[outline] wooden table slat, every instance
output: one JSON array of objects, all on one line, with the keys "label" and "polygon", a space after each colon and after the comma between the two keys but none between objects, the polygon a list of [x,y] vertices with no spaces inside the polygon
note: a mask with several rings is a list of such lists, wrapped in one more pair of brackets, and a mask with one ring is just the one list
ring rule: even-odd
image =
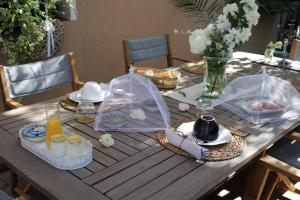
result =
[{"label": "wooden table slat", "polygon": [[174,153],[169,151],[170,150],[164,150],[147,158],[138,163],[131,166],[124,170],[117,173],[98,183],[94,185],[94,189],[95,188],[103,193],[104,193],[119,185],[124,182],[137,175],[156,165],[174,155]]},{"label": "wooden table slat", "polygon": [[187,158],[179,155],[175,155],[153,167],[141,174],[140,174],[117,187],[109,191],[106,195],[110,197],[112,199],[119,199],[133,191],[141,187],[152,180],[162,175],[183,162],[189,158]]},{"label": "wooden table slat", "polygon": [[134,156],[129,157],[111,166],[100,171],[85,179],[83,179],[84,182],[90,185],[94,185],[96,183],[105,179],[114,174],[123,170],[128,167],[141,161],[163,150],[163,147],[159,146],[154,146],[134,155]]}]

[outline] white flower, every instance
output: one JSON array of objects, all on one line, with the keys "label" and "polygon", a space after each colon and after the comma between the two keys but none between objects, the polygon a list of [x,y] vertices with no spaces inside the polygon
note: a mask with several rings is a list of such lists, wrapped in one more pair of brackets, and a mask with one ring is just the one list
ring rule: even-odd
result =
[{"label": "white flower", "polygon": [[250,12],[246,12],[245,17],[246,18],[248,22],[248,26],[250,27],[254,25],[257,25],[258,23],[258,19],[260,18],[260,14],[258,12],[248,11]]},{"label": "white flower", "polygon": [[211,41],[207,36],[204,31],[205,30],[199,29],[195,29],[197,30],[193,31],[189,38],[190,50],[193,54],[201,54],[205,50],[207,46],[211,44]]},{"label": "white flower", "polygon": [[101,142],[103,146],[108,147],[113,146],[115,143],[113,137],[112,139],[112,135],[108,134],[105,134],[101,136],[99,140],[100,144]]},{"label": "white flower", "polygon": [[248,41],[250,36],[251,36],[251,32],[250,28],[245,28],[247,29],[243,29],[240,33],[240,39],[239,37],[240,41],[240,42],[244,43],[244,42]]},{"label": "white flower", "polygon": [[[194,31],[190,34],[189,40],[191,52],[195,54],[203,54],[207,48],[213,48],[210,46],[213,42],[217,55],[221,55],[225,56],[232,55],[233,51],[237,44],[243,43],[247,41],[251,35],[251,29],[253,25],[257,25],[260,16],[258,12],[258,7],[254,0],[242,0],[238,3],[228,4],[224,7],[223,12],[216,20],[215,24],[210,24],[204,29],[198,29]],[[232,24],[228,16],[233,16],[235,21],[236,19],[238,23]],[[247,24],[241,23],[240,24],[241,20],[246,20]],[[229,49],[224,49],[224,43],[226,43],[226,47]],[[244,12],[240,12],[239,9],[243,9]],[[217,42],[221,40],[223,42]]]},{"label": "white flower", "polygon": [[130,117],[133,119],[140,120],[142,121],[146,119],[146,117],[145,112],[141,109],[137,108],[139,109],[133,109],[131,114],[130,112]]},{"label": "white flower", "polygon": [[238,11],[238,7],[236,3],[232,3],[234,4],[227,4],[223,9],[223,14],[226,16],[228,16],[228,14],[232,14],[230,15],[235,16]]},{"label": "white flower", "polygon": [[222,32],[223,32],[231,28],[231,24],[228,19],[227,19],[225,15],[221,15],[217,18],[216,22],[216,25],[217,29],[221,31]]}]

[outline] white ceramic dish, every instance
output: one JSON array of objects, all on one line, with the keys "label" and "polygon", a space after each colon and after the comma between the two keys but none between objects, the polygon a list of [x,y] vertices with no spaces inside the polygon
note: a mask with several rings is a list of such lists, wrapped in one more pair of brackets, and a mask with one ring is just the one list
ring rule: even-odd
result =
[{"label": "white ceramic dish", "polygon": [[[91,142],[87,140],[84,140],[84,150],[82,155],[77,157],[72,158],[67,156],[61,157],[57,157],[52,154],[47,148],[46,146],[46,142],[32,142],[28,140],[27,140],[23,137],[22,132],[27,128],[31,126],[38,125],[42,125],[40,124],[28,124],[19,130],[19,135],[21,143],[21,146],[37,156],[43,160],[47,162],[53,166],[59,169],[66,170],[73,170],[81,168],[87,166],[92,160],[92,152],[93,146]],[[64,130],[64,134],[67,135],[72,134],[65,129]]]},{"label": "white ceramic dish", "polygon": [[104,125],[105,126],[109,128],[120,128],[124,126],[126,122],[123,115],[116,114],[112,113],[114,114],[107,114],[103,115],[102,122]]},{"label": "white ceramic dish", "polygon": [[[279,114],[283,113],[289,110],[289,106],[287,105],[284,106],[286,107],[279,109],[264,109],[261,111],[253,111],[249,109],[251,105],[255,104],[256,103],[260,101],[256,100],[253,100],[251,101],[250,101],[242,103],[242,106],[241,106],[245,112],[246,111],[249,114]],[[262,101],[266,102],[268,101],[272,102],[272,100],[270,99],[263,99]]]},{"label": "white ceramic dish", "polygon": [[[229,130],[224,127],[221,125],[219,125],[219,135],[217,139],[213,141],[205,143],[205,142],[199,139],[196,139],[197,144],[203,146],[214,146],[230,142],[231,140],[232,142],[232,136]],[[182,135],[187,136],[190,140],[194,140],[194,137],[192,136],[193,132],[194,125],[195,121],[191,122],[184,123],[178,127],[177,127],[176,131]]]},{"label": "white ceramic dish", "polygon": [[213,141],[209,142],[205,142],[199,139],[197,139],[195,138],[197,144],[203,146],[214,146],[224,144],[232,141],[232,136],[229,130],[224,127],[220,125],[219,126],[219,134],[217,139]]},{"label": "white ceramic dish", "polygon": [[159,109],[155,101],[151,99],[150,99],[143,101],[143,107],[147,110],[151,112],[155,112],[159,111]]},{"label": "white ceramic dish", "polygon": [[[36,126],[29,126],[23,129],[22,133],[21,133],[24,138],[29,141],[34,142],[41,142],[45,141],[45,135],[46,137],[45,130],[45,126],[43,125],[38,125]],[[33,130],[36,128],[40,129],[36,132]]]},{"label": "white ceramic dish", "polygon": [[[75,91],[69,94],[69,99],[75,102],[79,103],[81,99],[81,90],[77,90],[79,91]],[[90,100],[94,103],[98,103],[103,101],[104,97],[105,96],[100,96],[100,94],[98,99]]]}]

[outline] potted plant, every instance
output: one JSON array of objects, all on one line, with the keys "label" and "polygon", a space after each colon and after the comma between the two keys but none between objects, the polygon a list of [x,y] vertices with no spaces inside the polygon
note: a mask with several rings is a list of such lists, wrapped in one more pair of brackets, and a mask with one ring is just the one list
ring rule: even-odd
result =
[{"label": "potted plant", "polygon": [[49,32],[53,33],[50,41],[52,44],[51,55],[58,51],[58,49],[62,44],[57,43],[55,48],[54,40],[60,40],[62,43],[61,37],[63,37],[63,24],[59,20],[55,19],[55,15],[58,4],[64,4],[68,5],[70,0],[25,0],[27,1],[19,0],[0,0],[0,43],[1,53],[7,56],[9,64],[20,64],[25,62],[30,59],[39,59],[45,56],[45,51],[43,51],[49,43]]}]

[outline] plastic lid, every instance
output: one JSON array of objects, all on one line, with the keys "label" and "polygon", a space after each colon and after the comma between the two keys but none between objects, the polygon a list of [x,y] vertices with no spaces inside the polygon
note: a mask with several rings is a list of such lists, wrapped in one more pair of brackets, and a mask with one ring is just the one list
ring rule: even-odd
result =
[{"label": "plastic lid", "polygon": [[70,136],[67,138],[67,140],[70,144],[81,143],[83,139],[80,135],[75,134]]},{"label": "plastic lid", "polygon": [[51,137],[51,141],[54,142],[63,142],[67,139],[66,138],[63,134],[56,134],[52,136]]}]

